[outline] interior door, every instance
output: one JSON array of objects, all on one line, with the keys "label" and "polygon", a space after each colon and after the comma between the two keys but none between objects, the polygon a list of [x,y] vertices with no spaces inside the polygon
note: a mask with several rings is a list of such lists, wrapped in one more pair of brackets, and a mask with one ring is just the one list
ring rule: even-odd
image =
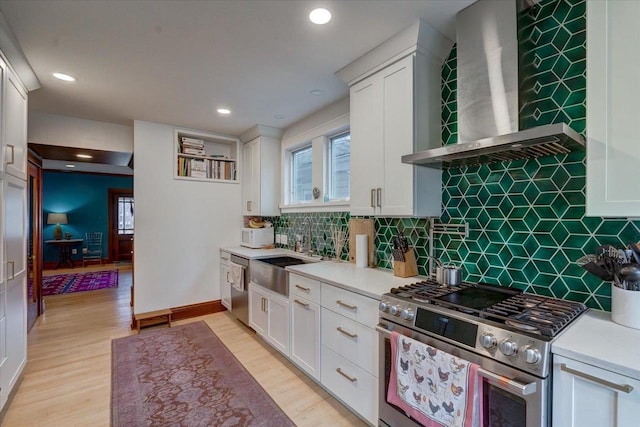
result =
[{"label": "interior door", "polygon": [[28,265],[27,274],[27,329],[30,330],[39,315],[43,313],[42,300],[42,243],[41,232],[42,227],[41,218],[42,195],[41,188],[41,168],[30,161],[28,162],[27,211],[28,216],[27,223],[27,261]]},{"label": "interior door", "polygon": [[134,204],[133,191],[130,189],[109,189],[109,224],[109,252],[111,261],[132,261],[134,237]]}]

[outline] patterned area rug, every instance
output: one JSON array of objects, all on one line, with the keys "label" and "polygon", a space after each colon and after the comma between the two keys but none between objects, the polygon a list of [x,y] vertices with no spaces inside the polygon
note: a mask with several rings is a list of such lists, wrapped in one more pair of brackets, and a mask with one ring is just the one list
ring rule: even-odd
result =
[{"label": "patterned area rug", "polygon": [[118,270],[111,270],[109,271],[103,271],[56,275],[43,277],[43,283],[42,288],[44,296],[54,295],[66,293],[87,291],[117,287],[118,285]]},{"label": "patterned area rug", "polygon": [[112,413],[111,426],[182,426],[186,427],[233,426],[269,426],[278,427],[295,426],[271,398],[203,321],[174,327],[147,331],[140,334],[112,340]]}]

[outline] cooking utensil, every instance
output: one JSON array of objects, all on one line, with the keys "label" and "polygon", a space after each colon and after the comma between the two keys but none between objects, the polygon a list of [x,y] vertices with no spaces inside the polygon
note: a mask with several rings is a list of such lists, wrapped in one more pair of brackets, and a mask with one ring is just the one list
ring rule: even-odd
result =
[{"label": "cooking utensil", "polygon": [[439,265],[436,269],[436,281],[441,284],[447,286],[455,286],[460,284],[462,280],[462,272],[461,268],[454,265]]},{"label": "cooking utensil", "polygon": [[639,264],[640,264],[640,245],[639,245],[635,243],[631,243],[630,242],[629,247],[632,251],[633,258],[634,258],[636,263]]},{"label": "cooking utensil", "polygon": [[640,265],[636,264],[627,263],[620,266],[618,273],[620,279],[632,285],[635,281],[636,282],[640,280]]}]

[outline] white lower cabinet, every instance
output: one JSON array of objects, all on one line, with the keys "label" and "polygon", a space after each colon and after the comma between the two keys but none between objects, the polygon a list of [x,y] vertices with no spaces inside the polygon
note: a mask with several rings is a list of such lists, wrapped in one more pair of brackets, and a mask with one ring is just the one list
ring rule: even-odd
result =
[{"label": "white lower cabinet", "polygon": [[231,301],[231,284],[229,280],[229,276],[230,268],[229,270],[230,254],[227,252],[221,251],[220,254],[220,282],[221,304],[228,310],[232,310]]},{"label": "white lower cabinet", "polygon": [[629,377],[606,370],[578,361],[561,356],[555,355],[553,371],[553,425],[565,427],[638,427],[638,414],[640,414],[640,381]]},{"label": "white lower cabinet", "polygon": [[331,311],[323,307],[322,312],[322,341],[323,345],[345,358],[352,361],[372,375],[377,375],[378,361],[378,333],[373,329]]},{"label": "white lower cabinet", "polygon": [[377,378],[355,364],[323,345],[321,358],[322,362],[321,375],[321,382],[324,387],[348,405],[360,415],[372,424],[377,426],[378,420],[377,402],[378,395],[377,391],[378,389]]},{"label": "white lower cabinet", "polygon": [[252,282],[249,285],[249,324],[258,334],[275,348],[287,356],[290,356],[289,347],[290,333],[289,324],[289,302],[287,298],[281,295],[264,288]]},{"label": "white lower cabinet", "polygon": [[291,299],[291,360],[310,376],[320,382],[320,305],[299,296],[293,295]]}]

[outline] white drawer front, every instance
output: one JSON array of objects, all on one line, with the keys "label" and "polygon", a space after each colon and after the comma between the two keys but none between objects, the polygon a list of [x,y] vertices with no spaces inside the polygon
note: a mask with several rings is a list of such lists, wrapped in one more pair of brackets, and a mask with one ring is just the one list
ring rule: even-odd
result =
[{"label": "white drawer front", "polygon": [[373,329],[324,308],[322,310],[322,344],[326,346],[346,359],[367,371],[375,377],[378,375],[378,333]]},{"label": "white drawer front", "polygon": [[309,278],[293,273],[289,273],[289,285],[290,295],[300,296],[312,302],[320,304],[320,299],[321,285],[319,281]]},{"label": "white drawer front", "polygon": [[224,251],[220,251],[220,260],[221,264],[226,265],[228,265],[230,261],[230,253]]},{"label": "white drawer front", "polygon": [[378,386],[377,379],[365,371],[346,360],[325,346],[323,344],[322,348],[321,365],[321,384],[328,389],[350,407],[373,425],[377,425],[378,421]]},{"label": "white drawer front", "polygon": [[378,318],[378,301],[372,298],[367,297],[330,285],[322,283],[322,306],[366,325],[373,328],[377,324]]}]

